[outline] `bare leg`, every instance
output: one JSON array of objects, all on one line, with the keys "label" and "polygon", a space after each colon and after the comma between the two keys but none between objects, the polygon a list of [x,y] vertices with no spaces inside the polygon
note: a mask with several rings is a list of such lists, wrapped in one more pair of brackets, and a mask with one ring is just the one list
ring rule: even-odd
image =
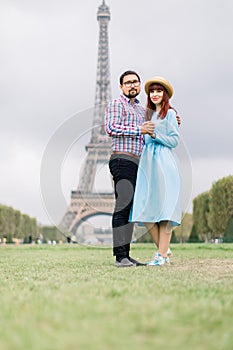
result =
[{"label": "bare leg", "polygon": [[158,248],[159,246],[159,227],[157,223],[145,223],[145,225],[153,240],[153,241]]},{"label": "bare leg", "polygon": [[169,246],[172,234],[172,226],[170,222],[168,221],[161,221],[159,225],[159,252],[163,257],[167,257],[167,253]]}]

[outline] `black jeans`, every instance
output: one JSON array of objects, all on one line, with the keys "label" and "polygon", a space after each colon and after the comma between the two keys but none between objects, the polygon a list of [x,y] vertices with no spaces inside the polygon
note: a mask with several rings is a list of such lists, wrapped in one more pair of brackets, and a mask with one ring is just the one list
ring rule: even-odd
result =
[{"label": "black jeans", "polygon": [[114,184],[115,198],[115,207],[112,219],[113,237],[113,255],[115,255],[117,259],[120,258],[129,257],[130,245],[131,240],[133,232],[134,224],[128,222],[130,211],[132,206],[134,193],[135,189],[138,166],[138,160],[130,156],[126,155],[121,155],[115,154],[110,157],[109,165],[110,171],[113,177]]}]

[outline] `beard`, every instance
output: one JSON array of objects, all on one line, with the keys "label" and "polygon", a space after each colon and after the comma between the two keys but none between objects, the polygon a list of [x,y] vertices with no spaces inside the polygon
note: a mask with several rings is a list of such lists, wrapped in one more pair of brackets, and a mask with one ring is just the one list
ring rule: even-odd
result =
[{"label": "beard", "polygon": [[137,90],[133,89],[129,90],[128,94],[124,94],[126,97],[131,98],[136,98],[134,97],[138,96],[139,92]]}]

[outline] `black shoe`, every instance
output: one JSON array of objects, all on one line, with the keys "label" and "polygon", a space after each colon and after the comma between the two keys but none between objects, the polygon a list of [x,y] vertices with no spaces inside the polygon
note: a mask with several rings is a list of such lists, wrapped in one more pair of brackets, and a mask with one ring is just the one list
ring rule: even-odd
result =
[{"label": "black shoe", "polygon": [[146,266],[146,263],[142,263],[130,257],[127,259],[136,266]]},{"label": "black shoe", "polygon": [[131,262],[128,258],[124,258],[122,259],[121,260],[121,261],[116,260],[115,265],[117,267],[131,267],[136,266],[135,264]]}]

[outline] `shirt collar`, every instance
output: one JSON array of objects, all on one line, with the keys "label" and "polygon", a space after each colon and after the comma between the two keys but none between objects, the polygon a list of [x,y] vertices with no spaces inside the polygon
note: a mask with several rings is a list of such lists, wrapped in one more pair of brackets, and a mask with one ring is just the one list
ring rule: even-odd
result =
[{"label": "shirt collar", "polygon": [[[121,94],[120,96],[122,100],[123,99],[126,103],[131,104],[131,100],[127,97],[125,95]],[[137,104],[141,102],[136,98],[135,97],[135,103]]]}]

